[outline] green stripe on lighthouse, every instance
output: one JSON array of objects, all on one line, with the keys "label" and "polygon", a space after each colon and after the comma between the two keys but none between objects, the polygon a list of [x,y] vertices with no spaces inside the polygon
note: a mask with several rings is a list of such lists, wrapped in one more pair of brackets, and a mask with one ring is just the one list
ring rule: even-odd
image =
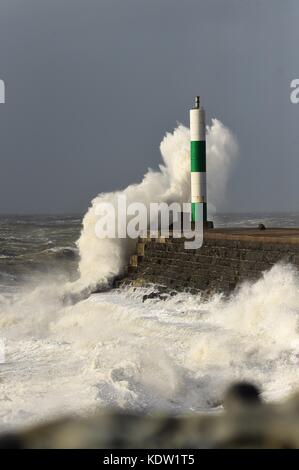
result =
[{"label": "green stripe on lighthouse", "polygon": [[191,171],[194,172],[206,172],[206,142],[204,141],[191,141]]},{"label": "green stripe on lighthouse", "polygon": [[207,219],[207,204],[205,203],[202,204],[202,214],[201,211],[201,204],[197,203],[191,203],[191,220],[194,222],[200,220],[202,217],[203,221],[206,221]]}]

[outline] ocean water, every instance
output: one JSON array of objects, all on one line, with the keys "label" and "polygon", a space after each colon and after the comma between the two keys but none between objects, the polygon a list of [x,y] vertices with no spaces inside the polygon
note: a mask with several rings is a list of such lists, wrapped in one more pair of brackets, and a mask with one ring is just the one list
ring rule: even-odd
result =
[{"label": "ocean water", "polygon": [[71,277],[75,275],[78,262],[78,251],[75,243],[80,234],[82,218],[82,214],[78,216],[6,216],[0,217],[0,286],[1,292],[9,291],[18,285],[30,282],[31,278],[39,274],[43,275],[50,271],[52,276],[57,266],[59,267],[59,276],[63,272]]},{"label": "ocean water", "polygon": [[[179,294],[164,301],[153,299],[142,302],[144,290],[111,290],[90,296],[74,304],[65,302],[65,296],[80,279],[78,240],[82,227],[82,217],[14,217],[0,217],[0,322],[1,340],[5,347],[5,360],[0,366],[0,430],[24,426],[68,413],[77,414],[92,412],[98,408],[118,408],[150,413],[161,410],[177,413],[215,411],[221,409],[223,392],[228,384],[236,380],[250,380],[260,386],[266,400],[279,399],[299,387],[299,332],[298,328],[299,308],[299,276],[292,266],[277,265],[254,283],[244,285],[227,300],[219,293],[204,302],[199,295]],[[214,216],[215,226],[255,226],[261,222],[270,227],[286,227],[299,226],[299,214],[223,214]]]}]

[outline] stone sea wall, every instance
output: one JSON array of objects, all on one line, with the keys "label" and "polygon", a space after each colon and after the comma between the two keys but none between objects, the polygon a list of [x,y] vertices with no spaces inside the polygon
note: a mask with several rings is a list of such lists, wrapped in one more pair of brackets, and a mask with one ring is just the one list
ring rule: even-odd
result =
[{"label": "stone sea wall", "polygon": [[209,293],[218,291],[229,292],[237,287],[243,280],[256,280],[262,272],[269,269],[278,262],[286,262],[299,266],[299,239],[297,232],[289,230],[283,231],[268,230],[264,232],[253,230],[234,231],[226,230],[210,230],[205,232],[203,246],[195,250],[186,250],[184,246],[185,238],[173,238],[139,239],[136,249],[136,254],[131,257],[130,263],[127,274],[117,284],[121,286],[125,285],[138,286],[158,285],[161,289],[179,291],[186,290],[194,293],[199,291]]}]

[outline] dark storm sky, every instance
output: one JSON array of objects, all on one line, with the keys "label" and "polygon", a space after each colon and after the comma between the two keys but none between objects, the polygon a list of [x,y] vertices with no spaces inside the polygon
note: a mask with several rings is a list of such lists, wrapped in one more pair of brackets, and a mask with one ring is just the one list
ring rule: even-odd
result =
[{"label": "dark storm sky", "polygon": [[6,104],[0,106],[0,213],[61,213],[85,211],[91,198],[99,192],[117,189],[140,179],[149,165],[155,169],[160,161],[159,144],[165,132],[174,128],[178,120],[188,125],[188,110],[195,94],[201,94],[209,118],[217,117],[234,132],[240,144],[240,154],[222,210],[245,211],[265,210],[272,211],[299,209],[299,106],[290,103],[290,81],[299,76],[298,36],[299,4],[296,0],[0,0],[0,78],[6,81]]}]

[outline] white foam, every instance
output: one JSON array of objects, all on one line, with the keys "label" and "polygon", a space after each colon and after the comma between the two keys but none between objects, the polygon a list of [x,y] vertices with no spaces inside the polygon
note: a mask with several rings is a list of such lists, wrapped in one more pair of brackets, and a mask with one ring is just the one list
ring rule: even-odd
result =
[{"label": "white foam", "polygon": [[143,291],[112,291],[96,295],[73,306],[63,306],[58,303],[59,283],[45,283],[27,293],[23,292],[12,301],[0,297],[0,325],[2,334],[6,339],[7,363],[1,366],[1,426],[21,425],[62,413],[92,410],[97,406],[131,409],[148,412],[159,408],[177,413],[217,409],[221,401],[225,387],[234,380],[250,380],[262,387],[264,399],[279,399],[299,386],[299,335],[298,330],[299,300],[299,282],[297,272],[290,266],[278,265],[253,284],[245,284],[229,301],[218,295],[205,302],[198,296],[180,294],[165,301],[152,299],[142,302]]}]

